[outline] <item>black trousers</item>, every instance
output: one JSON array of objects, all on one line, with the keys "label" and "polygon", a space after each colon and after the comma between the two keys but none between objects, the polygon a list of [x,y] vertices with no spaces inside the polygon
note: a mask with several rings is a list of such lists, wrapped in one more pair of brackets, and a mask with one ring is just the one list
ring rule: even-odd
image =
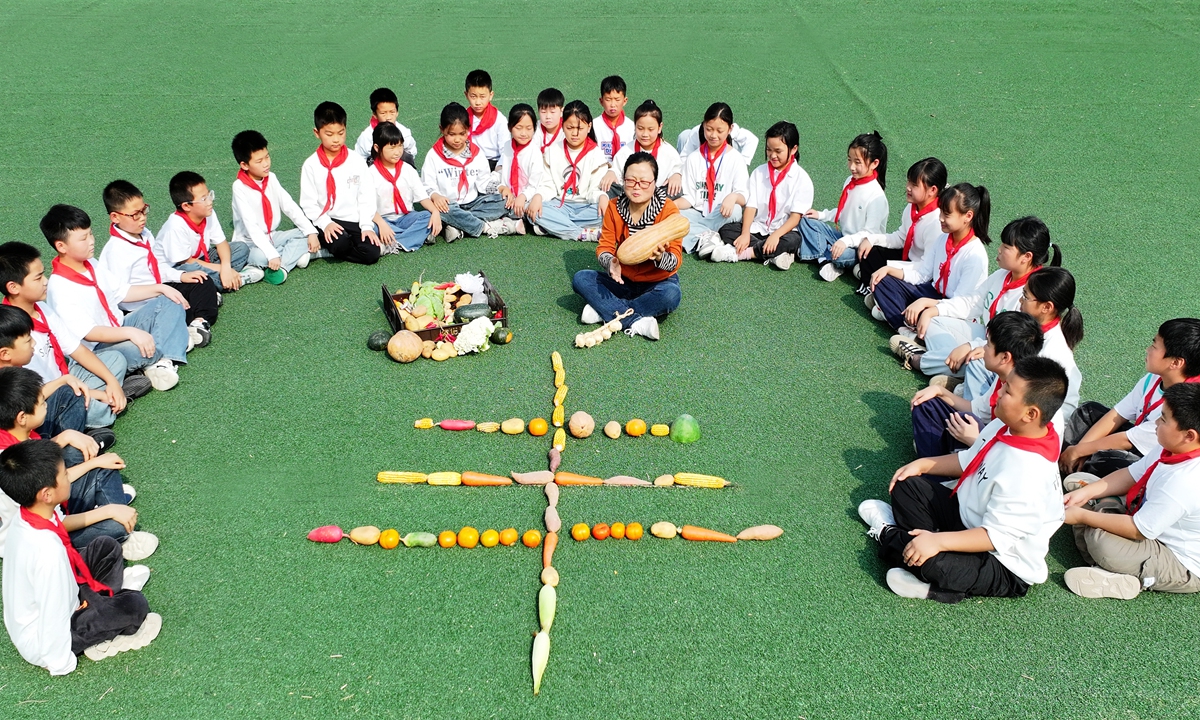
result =
[{"label": "black trousers", "polygon": [[936,532],[952,532],[965,530],[960,517],[957,497],[936,478],[917,476],[897,483],[890,494],[896,525],[887,527],[880,535],[880,556],[889,566],[905,568],[932,586],[931,598],[953,603],[969,596],[1023,597],[1030,586],[1010,571],[990,552],[975,553],[943,552],[932,557],[919,567],[908,567],[903,560],[903,550],[912,538],[907,531],[920,529]]},{"label": "black trousers", "polygon": [[380,257],[380,247],[368,241],[363,239],[361,229],[357,223],[337,219],[333,220],[344,228],[344,232],[332,240],[328,240],[323,230],[318,235],[322,248],[328,250],[335,258],[359,264],[370,265],[376,263]]},{"label": "black trousers", "polygon": [[142,592],[122,589],[124,565],[121,545],[111,537],[101,536],[94,540],[79,552],[95,579],[111,588],[114,594],[110,597],[98,594],[84,584],[79,585],[80,607],[71,618],[72,650],[76,655],[82,654],[87,648],[120,635],[133,635],[144,621],[149,611],[148,604]]},{"label": "black trousers", "polygon": [[[1102,477],[1121,469],[1127,468],[1139,460],[1143,456],[1135,449],[1129,450],[1103,450],[1095,453],[1086,460],[1081,467],[1082,471]],[[1065,446],[1076,445],[1097,421],[1109,412],[1110,408],[1094,401],[1082,403],[1068,421],[1063,438]],[[1125,432],[1133,426],[1127,421],[1119,425],[1113,432]]]},{"label": "black trousers", "polygon": [[859,261],[860,271],[860,277],[863,282],[869,282],[870,277],[877,271],[886,265],[888,261],[896,260],[900,260],[903,254],[902,249],[896,249],[873,246],[866,256]]},{"label": "black trousers", "polygon": [[217,298],[218,290],[216,286],[206,275],[203,281],[196,283],[175,282],[165,284],[180,292],[187,301],[190,307],[185,312],[186,320],[189,324],[197,317],[204,319],[210,326],[216,323],[218,312]]},{"label": "black trousers", "polygon": [[[782,235],[774,251],[768,254],[764,254],[763,249],[768,236],[751,233],[750,247],[754,252],[754,259],[764,261],[785,254],[795,254],[800,247],[802,239],[798,230],[794,230]],[[733,245],[742,232],[742,222],[728,223],[722,226],[718,232],[722,240],[729,245]]]}]

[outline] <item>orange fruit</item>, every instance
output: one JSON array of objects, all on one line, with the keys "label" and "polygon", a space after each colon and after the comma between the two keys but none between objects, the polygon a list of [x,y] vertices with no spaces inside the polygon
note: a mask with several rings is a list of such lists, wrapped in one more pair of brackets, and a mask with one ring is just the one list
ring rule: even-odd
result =
[{"label": "orange fruit", "polygon": [[643,535],[643,529],[642,524],[635,522],[629,524],[625,529],[625,535],[626,539],[635,541],[640,539]]},{"label": "orange fruit", "polygon": [[535,529],[530,529],[525,532],[522,537],[522,541],[525,546],[531,548],[537,547],[541,541],[541,533]]},{"label": "orange fruit", "polygon": [[626,528],[624,524],[620,522],[616,522],[611,525],[610,530],[610,536],[614,539],[623,539],[626,534]]},{"label": "orange fruit", "polygon": [[505,546],[513,546],[518,540],[518,531],[514,528],[508,528],[500,532],[499,537],[499,542]]},{"label": "orange fruit", "polygon": [[396,548],[398,546],[400,539],[398,532],[394,529],[387,529],[380,534],[378,542],[381,547],[388,550]]},{"label": "orange fruit", "polygon": [[457,542],[457,536],[455,532],[451,530],[441,531],[439,535],[438,540],[439,545],[443,548],[449,548],[455,546]]},{"label": "orange fruit", "polygon": [[625,426],[625,430],[626,434],[632,437],[641,437],[646,431],[646,424],[643,420],[635,418],[627,422]]},{"label": "orange fruit", "polygon": [[528,425],[528,432],[534,436],[544,436],[548,431],[549,427],[547,421],[543,418],[533,418]]},{"label": "orange fruit", "polygon": [[610,527],[605,523],[597,523],[592,528],[591,533],[593,538],[600,541],[607,539],[610,535]]},{"label": "orange fruit", "polygon": [[575,541],[585,541],[590,535],[590,527],[585,523],[576,523],[571,530],[571,535]]},{"label": "orange fruit", "polygon": [[487,548],[495,547],[500,541],[500,534],[493,529],[486,529],[480,536],[480,544]]},{"label": "orange fruit", "polygon": [[457,542],[459,546],[469,549],[474,548],[478,543],[480,538],[479,533],[475,528],[468,526],[462,528],[457,535]]}]

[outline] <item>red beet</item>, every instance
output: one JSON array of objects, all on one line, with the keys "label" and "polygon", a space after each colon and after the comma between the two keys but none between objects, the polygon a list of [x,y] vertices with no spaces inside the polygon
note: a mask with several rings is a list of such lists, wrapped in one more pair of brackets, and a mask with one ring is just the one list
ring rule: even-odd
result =
[{"label": "red beet", "polygon": [[335,525],[328,525],[316,528],[309,533],[307,537],[310,541],[326,543],[337,543],[346,536],[341,528]]}]

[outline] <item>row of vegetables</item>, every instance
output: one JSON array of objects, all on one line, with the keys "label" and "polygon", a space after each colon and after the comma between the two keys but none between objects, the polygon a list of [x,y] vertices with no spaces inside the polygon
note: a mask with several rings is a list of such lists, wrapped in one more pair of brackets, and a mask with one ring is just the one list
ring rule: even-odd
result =
[{"label": "row of vegetables", "polygon": [[524,485],[595,486],[657,487],[682,486],[719,489],[730,485],[729,481],[721,477],[697,473],[680,473],[660,475],[652,482],[628,475],[620,475],[604,478],[562,471],[547,471],[513,472],[508,476],[503,476],[471,471],[441,471],[430,473],[411,471],[382,471],[377,474],[377,482],[385,484],[425,484],[437,486],[465,486],[478,487],[507,486],[515,483]]}]

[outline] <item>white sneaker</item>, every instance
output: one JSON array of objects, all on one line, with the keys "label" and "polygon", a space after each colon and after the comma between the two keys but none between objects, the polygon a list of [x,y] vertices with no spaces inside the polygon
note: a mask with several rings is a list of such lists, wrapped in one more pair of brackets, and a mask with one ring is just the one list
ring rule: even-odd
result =
[{"label": "white sneaker", "polygon": [[824,280],[828,282],[832,282],[838,279],[842,275],[842,271],[835,267],[832,262],[828,262],[821,265],[818,274]]},{"label": "white sneaker", "polygon": [[294,266],[302,269],[308,266],[312,258],[312,253],[304,253],[297,261]]},{"label": "white sneaker", "polygon": [[603,322],[602,318],[599,315],[589,304],[584,307],[581,313],[580,322],[586,324],[597,324]]},{"label": "white sneaker", "polygon": [[890,504],[877,499],[869,499],[863,501],[858,507],[858,513],[863,522],[868,526],[868,535],[872,538],[878,540],[880,534],[884,527],[895,524],[894,514]]},{"label": "white sneaker", "polygon": [[126,504],[131,504],[136,497],[136,492],[133,486],[129,484],[125,483],[122,486],[124,494],[130,498]]},{"label": "white sneaker", "polygon": [[902,597],[917,599],[929,599],[931,585],[922,581],[910,572],[902,568],[892,568],[887,572],[886,579],[889,588],[896,594]]},{"label": "white sneaker", "polygon": [[177,385],[179,380],[178,373],[172,361],[163,359],[145,368],[143,372],[147,379],[149,379],[153,388],[159,391],[168,391]]},{"label": "white sneaker", "polygon": [[625,330],[625,333],[631,337],[639,335],[648,339],[658,341],[660,338],[659,326],[656,318],[649,316],[645,316],[634,322],[630,327]]},{"label": "white sneaker", "polygon": [[877,305],[871,308],[871,317],[876,320],[880,322],[886,322],[886,317],[881,309]]},{"label": "white sneaker", "polygon": [[861,280],[861,269],[860,265],[856,263],[853,267],[852,272],[854,278]]},{"label": "white sneaker", "polygon": [[220,308],[223,304],[223,294],[219,292],[215,294],[216,296],[217,307]]},{"label": "white sneaker", "polygon": [[505,234],[505,224],[503,219],[499,219],[497,220],[484,222],[482,234],[493,239],[501,235]]},{"label": "white sneaker", "polygon": [[763,263],[782,271],[788,270],[794,264],[794,254],[790,253],[783,253]]},{"label": "white sneaker", "polygon": [[246,285],[262,281],[265,275],[263,269],[255,266],[246,266],[239,274],[242,284]]},{"label": "white sneaker", "polygon": [[1114,573],[1099,567],[1075,567],[1067,570],[1064,575],[1064,581],[1070,591],[1084,598],[1105,598],[1127,600],[1137,597],[1142,588],[1142,582],[1137,576]]},{"label": "white sneaker", "polygon": [[152,555],[160,543],[156,536],[148,532],[136,531],[131,532],[122,544],[122,553],[125,560],[132,562],[140,561]]},{"label": "white sneaker", "polygon": [[122,589],[141,591],[144,587],[150,578],[151,572],[147,566],[138,564],[128,567],[123,570]]},{"label": "white sneaker", "polygon": [[317,259],[328,258],[333,257],[332,253],[326,248],[322,247],[315,254],[311,253],[311,259]]},{"label": "white sneaker", "polygon": [[906,326],[897,330],[896,334],[909,341],[910,342],[924,346],[924,343],[918,339],[915,330],[914,330]]},{"label": "white sneaker", "polygon": [[576,239],[582,242],[598,242],[600,231],[598,228],[584,228]]},{"label": "white sneaker", "polygon": [[90,659],[97,662],[106,658],[112,657],[121,652],[140,649],[146,646],[156,638],[161,630],[162,624],[162,619],[161,615],[151,612],[146,617],[142,624],[133,635],[119,635],[111,640],[96,645],[85,650],[85,655]]},{"label": "white sneaker", "polygon": [[444,238],[447,243],[452,243],[464,236],[463,232],[456,228],[446,225],[443,230],[443,234]]},{"label": "white sneaker", "polygon": [[707,230],[697,235],[697,244],[696,248],[697,256],[702,259],[706,259],[710,257],[715,248],[724,244],[717,232],[709,230]]},{"label": "white sneaker", "polygon": [[192,352],[195,346],[195,336],[189,332],[187,345],[185,349],[185,354]]},{"label": "white sneaker", "polygon": [[211,342],[211,329],[209,324],[205,319],[197,317],[188,325],[189,336],[193,338],[194,347],[204,348]]},{"label": "white sneaker", "polygon": [[865,307],[869,310],[873,310],[878,307],[873,292],[868,292],[864,297],[864,303]]},{"label": "white sneaker", "polygon": [[722,242],[712,249],[709,259],[713,262],[729,262],[734,263],[738,262],[737,251],[733,246]]}]

